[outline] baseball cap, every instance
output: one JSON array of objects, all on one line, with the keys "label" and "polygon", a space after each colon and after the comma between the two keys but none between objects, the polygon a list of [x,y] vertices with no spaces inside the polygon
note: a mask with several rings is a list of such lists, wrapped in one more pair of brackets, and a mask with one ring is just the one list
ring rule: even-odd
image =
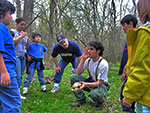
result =
[{"label": "baseball cap", "polygon": [[59,43],[65,40],[67,38],[63,35],[59,35],[57,38],[57,40]]}]

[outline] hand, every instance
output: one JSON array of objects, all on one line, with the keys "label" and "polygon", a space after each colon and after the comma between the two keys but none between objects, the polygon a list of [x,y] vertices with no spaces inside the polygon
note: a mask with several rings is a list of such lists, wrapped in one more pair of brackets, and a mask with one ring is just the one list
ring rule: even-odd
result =
[{"label": "hand", "polygon": [[81,81],[78,82],[81,84],[81,87],[78,89],[81,90],[85,87],[86,87],[85,82]]},{"label": "hand", "polygon": [[83,50],[83,54],[82,57],[85,61],[89,56],[88,51],[88,48],[87,48]]},{"label": "hand", "polygon": [[10,85],[11,81],[10,82],[10,77],[8,72],[1,72],[1,78],[0,85],[2,86],[6,86]]},{"label": "hand", "polygon": [[127,101],[124,97],[123,100],[123,105],[127,107],[131,107],[132,105],[132,103],[127,102]]},{"label": "hand", "polygon": [[126,75],[127,74],[123,73],[121,79],[121,81],[124,81],[126,77]]},{"label": "hand", "polygon": [[21,32],[20,36],[23,37],[24,37],[28,35],[27,32]]},{"label": "hand", "polygon": [[56,73],[60,73],[61,72],[61,68],[60,67],[56,67]]}]

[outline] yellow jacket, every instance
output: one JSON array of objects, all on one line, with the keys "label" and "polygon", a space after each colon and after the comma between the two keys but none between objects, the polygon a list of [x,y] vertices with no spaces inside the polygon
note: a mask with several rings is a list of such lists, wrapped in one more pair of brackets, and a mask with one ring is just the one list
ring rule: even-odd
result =
[{"label": "yellow jacket", "polygon": [[123,91],[123,94],[126,100],[130,103],[134,102],[135,101],[139,103],[147,106],[150,107],[150,28],[148,27],[144,27],[144,26],[140,28],[129,29],[127,32],[127,37],[128,55],[128,61],[126,67],[126,73],[128,78]]}]

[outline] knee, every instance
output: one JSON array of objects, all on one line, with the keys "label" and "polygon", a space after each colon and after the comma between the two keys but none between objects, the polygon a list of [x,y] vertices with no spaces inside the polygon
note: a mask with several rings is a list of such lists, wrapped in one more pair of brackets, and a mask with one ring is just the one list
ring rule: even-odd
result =
[{"label": "knee", "polygon": [[74,74],[73,75],[72,74],[70,78],[71,84],[72,86],[76,81],[76,79],[78,75]]}]

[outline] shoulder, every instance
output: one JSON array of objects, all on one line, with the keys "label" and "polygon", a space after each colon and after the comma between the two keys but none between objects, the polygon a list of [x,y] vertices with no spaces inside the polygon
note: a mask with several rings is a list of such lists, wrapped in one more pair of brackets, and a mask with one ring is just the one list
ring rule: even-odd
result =
[{"label": "shoulder", "polygon": [[0,23],[0,30],[4,31],[2,30],[8,30],[8,28],[2,23]]},{"label": "shoulder", "polygon": [[77,43],[72,41],[68,41],[69,43],[70,44],[75,46],[79,46],[78,45]]},{"label": "shoulder", "polygon": [[103,59],[102,60],[100,64],[104,66],[104,67],[108,67],[108,63],[107,60]]}]

